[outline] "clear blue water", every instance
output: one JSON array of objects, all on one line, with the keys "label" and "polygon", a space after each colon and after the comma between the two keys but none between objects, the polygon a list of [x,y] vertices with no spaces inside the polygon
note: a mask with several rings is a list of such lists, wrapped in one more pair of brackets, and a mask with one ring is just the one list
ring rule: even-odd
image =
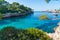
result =
[{"label": "clear blue water", "polygon": [[[22,18],[20,17],[9,18],[2,20],[0,20],[0,29],[1,29],[7,26],[13,26],[17,28],[23,28],[21,29],[32,28],[36,28],[41,29],[46,32],[53,32],[54,27],[56,27],[58,23],[60,20],[60,19],[55,20],[51,20],[54,18],[54,15],[52,13],[44,12],[35,11],[34,14],[32,14],[28,16]],[[40,20],[39,18],[42,14],[46,14],[50,19],[50,20]],[[60,14],[56,17],[59,18],[60,18]]]}]

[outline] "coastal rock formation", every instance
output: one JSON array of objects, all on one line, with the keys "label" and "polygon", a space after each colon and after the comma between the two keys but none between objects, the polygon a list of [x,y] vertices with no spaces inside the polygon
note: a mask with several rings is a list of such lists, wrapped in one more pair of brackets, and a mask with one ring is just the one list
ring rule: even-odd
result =
[{"label": "coastal rock formation", "polygon": [[48,20],[49,19],[47,15],[44,14],[40,16],[39,19],[42,20]]},{"label": "coastal rock formation", "polygon": [[13,17],[20,16],[27,16],[25,15],[33,13],[33,10],[32,9],[21,4],[17,2],[10,3],[4,0],[0,0],[0,19]]},{"label": "coastal rock formation", "polygon": [[56,32],[52,33],[47,34],[50,36],[51,40],[60,40],[60,23],[57,24],[59,25],[56,29],[55,27],[55,31]]}]

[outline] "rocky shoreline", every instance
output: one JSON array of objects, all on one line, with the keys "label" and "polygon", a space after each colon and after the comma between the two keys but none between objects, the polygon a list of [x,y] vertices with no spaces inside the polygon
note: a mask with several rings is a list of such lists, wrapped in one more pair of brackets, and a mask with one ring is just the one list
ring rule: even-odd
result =
[{"label": "rocky shoreline", "polygon": [[33,13],[34,12],[28,12],[24,13],[10,13],[2,14],[3,18],[8,18],[12,17],[23,16],[29,15]]},{"label": "rocky shoreline", "polygon": [[60,9],[59,11],[57,10],[46,10],[41,12],[45,12],[54,13],[60,13]]},{"label": "rocky shoreline", "polygon": [[52,40],[60,40],[60,22],[57,24],[59,25],[56,29],[55,27],[55,32],[53,33],[48,33],[48,35],[51,39]]}]

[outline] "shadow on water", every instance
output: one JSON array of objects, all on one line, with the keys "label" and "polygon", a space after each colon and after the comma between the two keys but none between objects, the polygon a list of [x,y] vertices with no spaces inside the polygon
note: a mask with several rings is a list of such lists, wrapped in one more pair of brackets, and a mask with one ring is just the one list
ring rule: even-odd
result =
[{"label": "shadow on water", "polygon": [[19,19],[24,19],[34,14],[31,14],[31,15],[19,16],[15,17],[5,18],[1,20],[0,21],[0,25],[5,25],[9,24],[13,22],[17,22],[21,20]]},{"label": "shadow on water", "polygon": [[20,21],[20,19],[24,19],[31,16],[32,15],[34,14],[30,14],[30,15],[21,16],[13,17],[7,18],[4,20],[10,20],[8,21],[15,22]]},{"label": "shadow on water", "polygon": [[36,28],[41,29],[46,32],[51,33],[55,32],[54,31],[54,28],[58,26],[58,22],[60,21],[55,21],[57,20],[53,21],[49,21],[48,23],[44,23],[44,24],[36,27]]},{"label": "shadow on water", "polygon": [[0,20],[0,25],[5,25],[10,23],[12,23],[4,20]]}]

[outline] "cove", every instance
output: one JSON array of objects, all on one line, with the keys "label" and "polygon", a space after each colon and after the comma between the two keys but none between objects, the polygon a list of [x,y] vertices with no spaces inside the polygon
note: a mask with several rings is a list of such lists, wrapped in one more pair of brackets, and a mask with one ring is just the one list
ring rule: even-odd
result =
[{"label": "cove", "polygon": [[[33,28],[37,28],[49,33],[53,32],[54,28],[58,26],[59,25],[57,25],[59,21],[60,23],[60,19],[56,20],[52,20],[54,16],[53,13],[45,12],[35,11],[34,13],[25,17],[15,17],[9,18],[2,20],[0,20],[0,29],[1,29],[8,26],[12,26],[17,28],[18,29],[22,28],[21,29]],[[40,16],[43,14],[45,14],[51,19],[49,20],[40,20],[39,17]],[[60,14],[56,17],[59,18],[60,18]]]}]

